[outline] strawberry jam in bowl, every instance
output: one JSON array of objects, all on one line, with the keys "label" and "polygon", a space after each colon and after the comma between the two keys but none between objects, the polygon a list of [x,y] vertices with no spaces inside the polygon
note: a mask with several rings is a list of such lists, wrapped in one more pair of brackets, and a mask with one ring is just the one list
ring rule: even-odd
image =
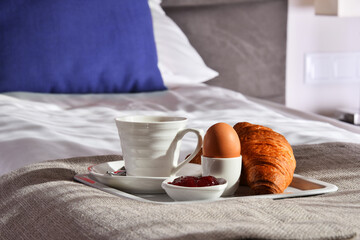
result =
[{"label": "strawberry jam in bowl", "polygon": [[178,176],[174,177],[170,177],[163,181],[161,186],[172,199],[176,201],[191,201],[208,200],[212,200],[216,199],[220,197],[224,191],[227,185],[227,181],[222,178],[216,178],[212,176],[204,176],[200,177],[188,176]]},{"label": "strawberry jam in bowl", "polygon": [[171,182],[169,182],[169,184],[178,185],[176,186],[193,187],[201,187],[210,186],[219,185],[219,183],[218,179],[212,176],[197,177],[193,176],[182,176],[176,178]]}]

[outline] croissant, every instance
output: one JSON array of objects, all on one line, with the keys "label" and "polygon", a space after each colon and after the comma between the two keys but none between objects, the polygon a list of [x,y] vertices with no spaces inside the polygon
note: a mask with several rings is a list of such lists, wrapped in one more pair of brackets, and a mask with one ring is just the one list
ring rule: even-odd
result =
[{"label": "croissant", "polygon": [[241,175],[241,181],[245,180],[246,184],[251,188],[254,194],[270,194],[281,193],[289,186],[292,181],[296,165],[296,161],[292,149],[290,145],[284,136],[274,131],[270,128],[245,122],[240,122],[235,125],[234,128],[238,135],[241,143],[243,167]]}]

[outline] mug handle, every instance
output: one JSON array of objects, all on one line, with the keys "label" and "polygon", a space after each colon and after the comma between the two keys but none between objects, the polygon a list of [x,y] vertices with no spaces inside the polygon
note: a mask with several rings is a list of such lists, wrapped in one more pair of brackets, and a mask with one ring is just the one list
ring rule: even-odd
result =
[{"label": "mug handle", "polygon": [[[187,133],[192,132],[196,134],[198,139],[197,145],[195,149],[191,155],[172,169],[171,174],[171,176],[175,175],[179,170],[192,160],[201,149],[202,148],[204,131],[200,129],[187,128],[187,129],[180,130],[177,134],[175,138],[176,144],[177,145],[181,142],[180,141]],[[178,146],[176,146],[177,149]]]}]

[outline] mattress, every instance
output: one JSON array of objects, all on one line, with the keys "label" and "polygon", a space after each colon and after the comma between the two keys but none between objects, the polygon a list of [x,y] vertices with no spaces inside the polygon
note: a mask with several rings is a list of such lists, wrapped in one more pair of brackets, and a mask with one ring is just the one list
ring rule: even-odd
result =
[{"label": "mattress", "polygon": [[[224,122],[232,125],[244,121],[269,127],[285,136],[291,145],[313,144],[329,142],[343,142],[360,143],[360,135],[327,122],[311,120],[296,117],[292,111],[284,109],[280,111],[270,105],[266,106],[237,92],[222,88],[203,84],[194,84],[175,87],[169,90],[148,93],[120,94],[48,94],[17,92],[4,93],[0,95],[0,150],[1,154],[0,163],[0,175],[4,174],[32,163],[55,159],[86,156],[116,154],[122,155],[119,138],[114,119],[119,116],[136,115],[153,115],[180,116],[188,118],[188,127],[201,129],[205,131],[212,125],[218,122]],[[196,138],[190,134],[183,139],[180,157],[180,161],[195,148]]]}]

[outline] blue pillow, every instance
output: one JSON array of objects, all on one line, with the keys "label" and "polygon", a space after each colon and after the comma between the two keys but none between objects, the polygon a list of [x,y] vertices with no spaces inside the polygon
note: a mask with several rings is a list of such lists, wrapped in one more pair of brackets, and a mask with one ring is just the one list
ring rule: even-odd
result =
[{"label": "blue pillow", "polygon": [[152,25],[151,15],[147,0],[1,0],[0,5],[0,92],[15,91],[24,91],[54,93],[107,93],[142,92],[162,90],[166,90],[157,65],[157,57]]}]

